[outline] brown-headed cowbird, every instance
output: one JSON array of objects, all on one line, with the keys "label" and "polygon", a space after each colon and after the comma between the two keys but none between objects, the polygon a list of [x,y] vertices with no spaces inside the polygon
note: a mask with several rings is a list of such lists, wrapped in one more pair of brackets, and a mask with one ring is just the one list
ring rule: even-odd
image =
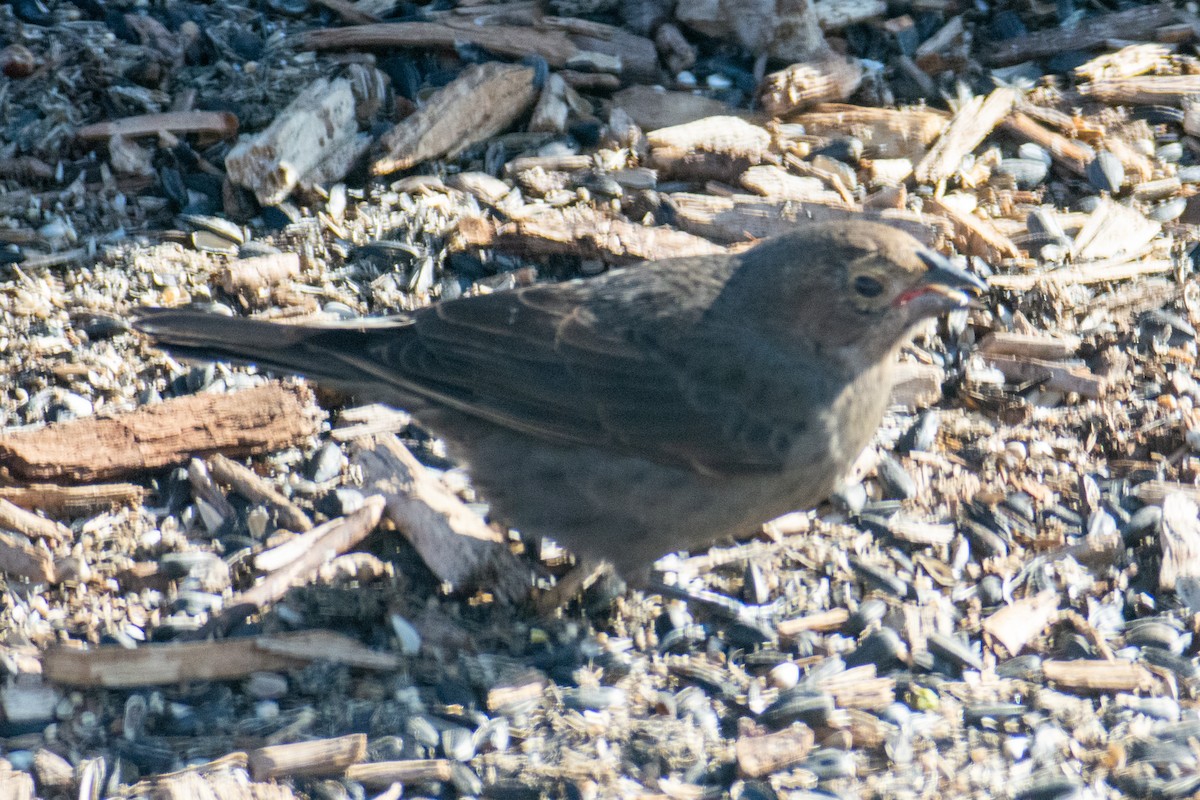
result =
[{"label": "brown-headed cowbird", "polygon": [[135,326],[177,356],[236,361],[307,376],[410,411],[449,444],[499,518],[526,533],[548,536],[587,556],[609,560],[629,576],[666,552],[703,546],[792,510],[812,507],[827,496],[872,437],[886,408],[897,351],[920,320],[967,305],[969,293],[984,285],[901,231],[877,223],[809,224],[735,255],[680,258],[616,269],[598,277],[445,301],[401,318],[364,319],[350,323],[285,325],[184,310],[143,310]]}]

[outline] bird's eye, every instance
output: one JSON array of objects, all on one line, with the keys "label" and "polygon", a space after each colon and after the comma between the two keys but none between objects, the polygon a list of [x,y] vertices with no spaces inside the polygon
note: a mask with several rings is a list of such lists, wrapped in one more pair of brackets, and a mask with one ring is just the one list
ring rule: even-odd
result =
[{"label": "bird's eye", "polygon": [[854,278],[852,283],[854,291],[861,296],[868,298],[874,298],[879,296],[884,290],[883,284],[877,279],[867,275],[859,275]]}]

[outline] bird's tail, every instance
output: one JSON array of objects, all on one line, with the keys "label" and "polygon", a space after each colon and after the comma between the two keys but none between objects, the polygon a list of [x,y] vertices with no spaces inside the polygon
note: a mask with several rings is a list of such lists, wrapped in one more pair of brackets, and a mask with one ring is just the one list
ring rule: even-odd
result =
[{"label": "bird's tail", "polygon": [[149,337],[155,345],[180,358],[239,363],[300,375],[350,389],[380,381],[369,358],[357,358],[376,350],[399,344],[413,323],[405,318],[391,317],[315,324],[293,325],[221,315],[199,311],[162,308],[142,308],[135,312],[133,327]]}]

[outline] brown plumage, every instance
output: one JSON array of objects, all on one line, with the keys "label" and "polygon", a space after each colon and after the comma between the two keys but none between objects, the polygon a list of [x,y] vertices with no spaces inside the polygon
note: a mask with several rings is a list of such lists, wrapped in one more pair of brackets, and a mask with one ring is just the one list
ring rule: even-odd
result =
[{"label": "brown plumage", "polygon": [[331,324],[284,325],[183,310],[153,309],[142,312],[135,326],[178,356],[245,362],[307,376],[407,410],[447,441],[499,518],[525,532],[552,537],[581,554],[607,559],[630,575],[667,551],[697,547],[824,499],[873,435],[885,410],[897,351],[920,320],[967,304],[965,293],[984,286],[902,232],[873,222],[806,225],[737,255],[673,259],[612,271],[599,277],[443,302],[404,317]]}]

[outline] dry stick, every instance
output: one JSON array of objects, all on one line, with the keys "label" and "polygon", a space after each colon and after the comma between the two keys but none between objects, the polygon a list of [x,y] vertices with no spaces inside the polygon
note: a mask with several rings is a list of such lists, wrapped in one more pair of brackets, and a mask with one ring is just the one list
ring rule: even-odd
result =
[{"label": "dry stick", "polygon": [[1094,660],[1074,660],[1070,661],[1048,661],[1042,663],[1042,672],[1045,679],[1063,689],[1083,692],[1104,691],[1148,691],[1154,687],[1153,675],[1146,669],[1135,662],[1120,660],[1106,661]]},{"label": "dry stick", "polygon": [[214,479],[222,483],[229,484],[234,492],[254,503],[261,503],[275,510],[279,524],[286,529],[297,532],[309,531],[313,526],[312,522],[302,510],[267,481],[256,474],[251,470],[217,453],[208,460],[209,469]]},{"label": "dry stick", "polygon": [[1002,124],[1003,129],[1021,139],[1038,145],[1049,153],[1054,162],[1076,175],[1085,176],[1087,164],[1094,158],[1094,151],[1086,145],[1047,128],[1024,113],[1018,112],[1008,117]]},{"label": "dry stick", "polygon": [[77,137],[84,140],[108,139],[114,136],[136,137],[156,135],[163,131],[179,133],[212,133],[225,138],[236,136],[238,129],[238,120],[233,114],[225,112],[187,111],[148,114],[101,122],[85,126],[77,131]]},{"label": "dry stick", "polygon": [[1170,259],[1152,258],[1143,260],[1132,261],[1123,259],[1113,259],[1090,265],[1035,274],[993,275],[988,278],[989,286],[1014,291],[1024,291],[1041,286],[1087,284],[1125,280],[1144,275],[1168,272],[1174,269],[1175,265]]},{"label": "dry stick", "polygon": [[0,465],[22,480],[92,482],[176,465],[194,454],[222,453],[236,457],[280,450],[304,442],[317,432],[320,411],[312,402],[311,392],[302,385],[274,383],[240,392],[190,395],[108,418],[93,417],[0,436]]},{"label": "dry stick", "polygon": [[134,484],[119,483],[115,484],[97,484],[85,486],[60,486],[52,484],[37,484],[21,487],[0,487],[0,497],[26,510],[40,510],[52,517],[64,518],[89,516],[118,507],[135,507],[141,503],[145,495],[145,489]]},{"label": "dry stick", "polygon": [[1016,91],[1001,86],[993,91],[986,97],[977,96],[956,113],[949,126],[938,141],[915,168],[914,173],[919,182],[936,184],[952,176],[957,170],[963,158],[975,149],[1011,111],[1016,101]]},{"label": "dry stick", "polygon": [[400,657],[368,649],[355,639],[329,631],[307,631],[214,641],[142,645],[132,650],[119,645],[104,646],[83,650],[72,647],[52,647],[43,658],[44,675],[49,682],[70,686],[120,688],[181,683],[193,681],[234,680],[246,677],[257,671],[280,671],[295,668],[320,659],[364,669],[381,670],[397,669]]},{"label": "dry stick", "polygon": [[323,524],[292,540],[301,540],[306,547],[291,561],[284,564],[253,587],[233,597],[230,601],[230,607],[249,606],[260,608],[281,598],[289,589],[317,571],[327,561],[351,549],[374,530],[382,515],[385,505],[384,498],[376,495],[365,499],[363,507],[348,515]]},{"label": "dry stick", "polygon": [[370,788],[387,787],[396,782],[403,785],[436,782],[446,782],[452,780],[451,763],[448,759],[430,759],[428,760],[416,760],[377,762],[351,765],[346,771],[345,776],[348,780],[361,782]]},{"label": "dry stick", "polygon": [[970,255],[975,255],[992,261],[1004,258],[1014,258],[1019,256],[1020,252],[1016,245],[989,221],[969,213],[962,213],[950,205],[935,198],[925,198],[925,208],[931,213],[941,215],[949,221],[954,229],[955,243],[959,250]]},{"label": "dry stick", "polygon": [[541,56],[552,67],[562,67],[581,51],[564,32],[505,25],[476,26],[468,23],[455,25],[432,22],[409,22],[405,23],[381,23],[342,28],[312,30],[299,39],[300,47],[313,50],[334,49],[385,49],[414,47],[451,49],[461,42],[474,44],[496,54],[516,57]]}]

